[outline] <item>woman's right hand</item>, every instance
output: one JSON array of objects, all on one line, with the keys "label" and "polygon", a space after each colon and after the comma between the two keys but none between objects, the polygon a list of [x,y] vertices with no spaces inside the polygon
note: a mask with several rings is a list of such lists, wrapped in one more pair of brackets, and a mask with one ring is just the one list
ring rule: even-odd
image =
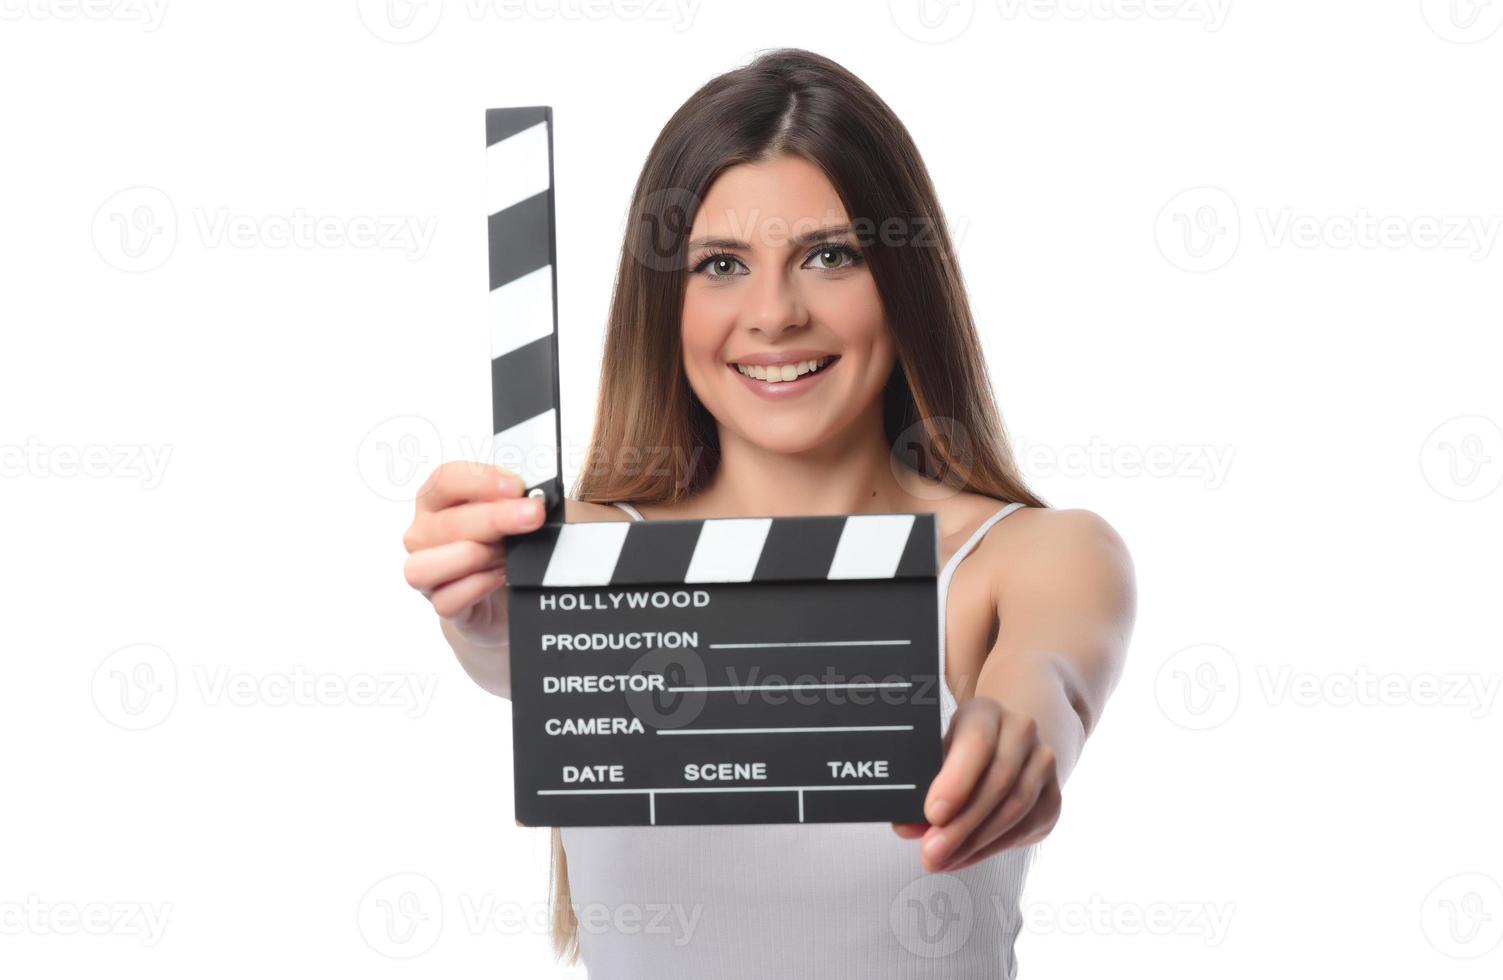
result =
[{"label": "woman's right hand", "polygon": [[523,481],[516,473],[490,465],[460,460],[439,465],[417,493],[415,519],[404,533],[402,541],[409,554],[403,565],[406,582],[430,600],[435,611],[461,636],[480,647],[506,646],[507,640],[505,551],[501,540],[506,536],[531,532],[542,525],[544,518],[543,500],[523,496]]}]

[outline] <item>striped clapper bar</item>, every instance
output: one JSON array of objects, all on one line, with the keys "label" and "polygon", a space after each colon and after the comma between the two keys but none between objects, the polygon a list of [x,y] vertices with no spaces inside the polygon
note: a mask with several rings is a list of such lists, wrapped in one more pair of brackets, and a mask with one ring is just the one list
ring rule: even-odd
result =
[{"label": "striped clapper bar", "polygon": [[530,495],[544,496],[549,524],[563,520],[560,423],[558,408],[556,250],[552,169],[552,114],[550,106],[489,109],[486,113],[486,193],[488,200],[489,307],[493,417],[493,463],[521,475]]},{"label": "striped clapper bar", "polygon": [[516,821],[531,826],[922,821],[922,802],[942,760],[938,675],[937,538],[933,514],[866,515],[556,524],[507,541]]}]

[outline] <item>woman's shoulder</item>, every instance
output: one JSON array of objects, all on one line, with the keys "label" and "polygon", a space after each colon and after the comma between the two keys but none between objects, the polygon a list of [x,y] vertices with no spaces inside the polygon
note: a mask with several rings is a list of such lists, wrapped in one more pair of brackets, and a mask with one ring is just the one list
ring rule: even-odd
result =
[{"label": "woman's shoulder", "polygon": [[[1106,519],[1089,509],[1024,506],[1009,514],[987,533],[977,547],[976,563],[990,570],[998,591],[1026,587],[1030,594],[1088,584],[1111,590],[1130,588],[1134,575],[1130,554],[1122,537]],[[993,513],[1006,503],[987,497],[982,497]]]}]

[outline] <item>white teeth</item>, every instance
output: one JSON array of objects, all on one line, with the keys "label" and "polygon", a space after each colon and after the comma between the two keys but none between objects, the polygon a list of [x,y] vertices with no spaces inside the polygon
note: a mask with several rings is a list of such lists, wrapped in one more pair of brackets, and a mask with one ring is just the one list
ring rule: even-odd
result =
[{"label": "white teeth", "polygon": [[739,372],[750,377],[772,383],[791,381],[826,365],[832,358],[825,357],[781,365],[734,365]]}]

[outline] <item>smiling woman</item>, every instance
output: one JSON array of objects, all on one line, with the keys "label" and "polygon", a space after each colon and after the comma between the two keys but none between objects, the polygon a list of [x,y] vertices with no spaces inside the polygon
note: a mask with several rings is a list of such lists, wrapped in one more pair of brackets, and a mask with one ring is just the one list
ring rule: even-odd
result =
[{"label": "smiling woman", "polygon": [[[841,823],[575,827],[552,831],[554,945],[602,977],[1013,978],[1021,892],[1034,848],[1059,819],[1062,787],[1119,676],[1134,612],[1131,563],[1116,532],[1089,511],[1053,511],[1023,484],[1008,447],[951,243],[923,162],[903,124],[872,90],[842,66],[807,51],[779,49],[709,81],[674,114],[655,141],[635,186],[610,312],[590,459],[566,507],[567,521],[933,512],[939,532],[939,696],[945,758],[925,797],[926,824]],[[484,687],[509,697],[503,536],[535,530],[544,517],[512,475],[466,464],[443,467],[418,496],[418,514],[407,534],[409,582],[431,599],[462,665]],[[666,901],[696,925],[692,937],[610,925]],[[648,455],[655,465],[594,465]],[[847,760],[876,771],[883,759]]]}]

